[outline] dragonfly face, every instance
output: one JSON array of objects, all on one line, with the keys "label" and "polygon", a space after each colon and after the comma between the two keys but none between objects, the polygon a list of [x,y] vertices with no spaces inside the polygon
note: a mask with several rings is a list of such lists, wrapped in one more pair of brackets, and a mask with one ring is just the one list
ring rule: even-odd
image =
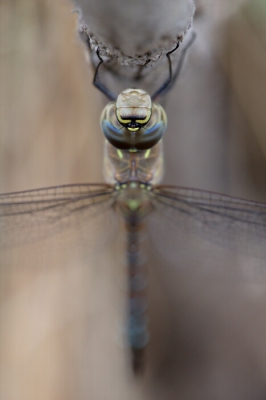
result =
[{"label": "dragonfly face", "polygon": [[166,130],[167,124],[167,118],[164,110],[158,103],[152,103],[150,96],[145,91],[138,89],[128,89],[119,94],[116,102],[110,102],[104,109],[101,116],[101,128],[107,140],[116,148],[122,150],[148,150],[157,144],[162,138]]},{"label": "dragonfly face", "polygon": [[117,98],[116,103],[116,115],[119,122],[126,128],[131,132],[135,132],[146,125],[151,118],[152,110],[152,102],[150,96],[144,91],[140,89],[127,89],[120,93]]}]

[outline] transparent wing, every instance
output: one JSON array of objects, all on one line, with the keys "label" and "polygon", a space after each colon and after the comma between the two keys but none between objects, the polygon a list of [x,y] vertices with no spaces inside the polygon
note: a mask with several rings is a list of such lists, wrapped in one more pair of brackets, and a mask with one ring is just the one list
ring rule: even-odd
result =
[{"label": "transparent wing", "polygon": [[[227,371],[239,371],[242,360],[241,355],[248,354],[247,359],[257,351],[258,357],[253,357],[258,366],[262,361],[260,349],[265,346],[266,241],[266,205],[202,191],[163,186],[154,188],[150,194],[153,208],[148,221],[150,244],[149,288],[156,288],[150,295],[149,309],[150,325],[152,336],[150,350],[156,352],[160,347],[163,354],[162,360],[171,360],[169,369],[172,376],[176,377],[185,365],[189,370],[193,370],[198,353],[198,363],[202,366],[203,354],[207,354],[206,365],[210,362],[208,371],[213,371],[214,365],[224,364]],[[163,369],[158,364],[158,371],[163,375]],[[231,366],[234,358],[235,365]]]},{"label": "transparent wing", "polygon": [[[93,364],[103,345],[108,339],[113,328],[110,324],[110,320],[116,323],[115,304],[113,292],[116,288],[116,268],[118,263],[113,262],[115,251],[117,226],[120,221],[113,207],[116,195],[115,190],[107,185],[88,184],[64,186],[0,195],[0,290],[1,360],[12,360],[14,350],[16,365],[24,365],[29,356],[36,367],[41,354],[45,354],[47,365],[53,361],[53,350],[46,350],[46,343],[52,343],[66,339],[64,352],[70,352],[70,358],[76,360],[77,354],[76,344],[79,343],[82,350],[81,363],[88,368]],[[43,360],[38,371],[43,374]],[[23,353],[15,350],[23,347]],[[26,378],[30,373],[26,367]]]},{"label": "transparent wing", "polygon": [[152,232],[156,232],[154,249],[161,253],[164,253],[169,262],[176,264],[187,269],[191,268],[195,271],[203,268],[211,273],[234,274],[243,274],[243,270],[252,278],[265,275],[266,269],[266,205],[205,191],[167,186],[155,187],[151,194],[154,211],[151,216]]},{"label": "transparent wing", "polygon": [[74,224],[85,225],[89,223],[91,219],[101,216],[101,217],[109,215],[115,200],[115,190],[110,186],[106,184],[86,184],[82,185],[69,185],[53,187],[0,195],[0,243],[3,247],[19,243],[30,242],[58,232]]}]

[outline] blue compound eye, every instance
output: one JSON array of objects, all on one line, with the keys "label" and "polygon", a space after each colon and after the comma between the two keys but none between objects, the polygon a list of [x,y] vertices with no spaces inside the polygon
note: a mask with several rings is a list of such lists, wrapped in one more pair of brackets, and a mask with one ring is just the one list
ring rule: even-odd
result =
[{"label": "blue compound eye", "polygon": [[146,150],[152,148],[162,138],[167,126],[167,118],[164,109],[158,104],[152,102],[150,97],[145,91],[138,89],[127,89],[119,95],[116,102],[110,102],[104,109],[101,116],[101,128],[107,140],[115,147],[122,150]]}]

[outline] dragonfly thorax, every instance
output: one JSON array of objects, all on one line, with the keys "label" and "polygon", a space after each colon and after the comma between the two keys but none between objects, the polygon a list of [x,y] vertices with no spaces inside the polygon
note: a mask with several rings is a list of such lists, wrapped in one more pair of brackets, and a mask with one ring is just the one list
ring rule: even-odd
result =
[{"label": "dragonfly thorax", "polygon": [[131,218],[137,223],[151,211],[152,209],[151,203],[149,199],[148,194],[151,189],[151,185],[147,184],[135,181],[133,182],[128,182],[124,184],[115,186],[119,194],[117,200],[117,204],[125,219]]},{"label": "dragonfly thorax", "polygon": [[146,184],[152,183],[153,184],[158,184],[161,180],[163,172],[162,141],[160,141],[157,145],[150,149],[145,151],[139,151],[133,152],[120,150],[111,145],[107,140],[105,144],[104,169],[104,174],[107,182],[113,184],[118,183],[119,185],[131,182],[138,182]]}]

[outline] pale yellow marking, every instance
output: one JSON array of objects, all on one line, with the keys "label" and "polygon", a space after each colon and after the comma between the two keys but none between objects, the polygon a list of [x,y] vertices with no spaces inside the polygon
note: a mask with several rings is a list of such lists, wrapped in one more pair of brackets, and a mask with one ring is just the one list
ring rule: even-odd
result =
[{"label": "pale yellow marking", "polygon": [[140,201],[138,200],[129,200],[128,202],[128,206],[131,211],[134,211],[138,209],[140,205]]},{"label": "pale yellow marking", "polygon": [[117,149],[117,154],[120,159],[123,159],[123,154],[121,150]]},{"label": "pale yellow marking", "polygon": [[128,130],[132,132],[138,131],[140,128],[140,127],[133,128],[129,127],[127,127],[127,131]]},{"label": "pale yellow marking", "polygon": [[148,114],[146,118],[141,120],[137,120],[135,121],[141,124],[146,124],[149,120],[151,116],[151,112],[148,112],[150,113],[146,113]]},{"label": "pale yellow marking", "polygon": [[144,158],[147,159],[149,158],[151,151],[151,149],[148,149],[145,153],[145,154]]}]

